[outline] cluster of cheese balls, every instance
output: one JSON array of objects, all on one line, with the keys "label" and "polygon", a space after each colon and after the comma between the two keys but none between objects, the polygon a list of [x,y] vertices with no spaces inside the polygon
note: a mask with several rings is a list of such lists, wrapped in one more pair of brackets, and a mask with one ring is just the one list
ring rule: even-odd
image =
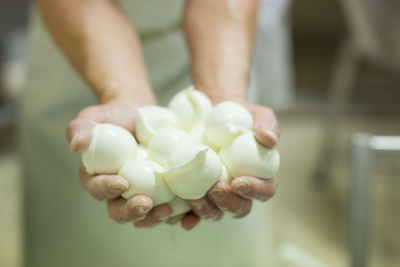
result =
[{"label": "cluster of cheese balls", "polygon": [[275,149],[268,149],[262,146],[255,140],[253,132],[253,118],[247,109],[238,103],[226,101],[213,106],[207,96],[191,87],[176,94],[166,108],[159,106],[147,106],[138,109],[139,117],[136,127],[136,137],[139,144],[130,132],[123,128],[112,124],[95,124],[92,130],[92,139],[87,149],[82,153],[82,161],[88,174],[117,174],[125,178],[130,184],[130,189],[121,196],[127,199],[137,194],[143,194],[152,198],[154,205],[169,203],[173,210],[172,217],[191,210],[186,200],[202,198],[217,180],[230,182],[232,178],[244,175],[267,179],[275,175],[279,167],[279,152]]}]

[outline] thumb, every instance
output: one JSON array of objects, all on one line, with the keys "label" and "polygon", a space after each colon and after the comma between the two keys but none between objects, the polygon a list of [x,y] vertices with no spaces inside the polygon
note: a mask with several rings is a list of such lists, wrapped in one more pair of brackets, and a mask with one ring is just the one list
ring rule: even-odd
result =
[{"label": "thumb", "polygon": [[79,114],[78,117],[74,119],[74,120],[70,122],[67,128],[67,139],[69,143],[69,147],[71,152],[77,153],[85,149],[89,145],[92,135],[91,130],[93,126],[94,121],[92,121],[88,119],[83,119],[79,118]]},{"label": "thumb", "polygon": [[248,107],[253,117],[254,121],[254,125],[253,129],[255,137],[259,143],[268,148],[273,148],[277,143],[280,136],[280,130],[276,116],[272,109],[262,106],[252,105]]},{"label": "thumb", "polygon": [[134,132],[138,114],[135,106],[124,103],[111,102],[106,104],[88,107],[82,110],[75,119],[70,122],[67,128],[66,134],[70,149],[72,152],[77,153],[87,148],[91,140],[92,134],[92,129],[95,123],[111,123],[123,127],[132,133]]}]

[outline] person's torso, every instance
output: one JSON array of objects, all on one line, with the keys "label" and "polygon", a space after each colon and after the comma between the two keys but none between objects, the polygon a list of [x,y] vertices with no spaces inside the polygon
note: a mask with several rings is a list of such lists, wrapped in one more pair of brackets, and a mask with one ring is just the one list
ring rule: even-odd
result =
[{"label": "person's torso", "polygon": [[[263,204],[257,204],[248,218],[237,220],[228,217],[219,222],[202,221],[197,229],[191,232],[184,231],[178,227],[162,226],[146,230],[136,229],[130,225],[121,226],[107,218],[106,206],[97,202],[80,188],[77,175],[79,156],[69,152],[64,133],[68,122],[73,119],[83,107],[96,103],[87,86],[71,68],[64,57],[52,42],[37,15],[35,13],[30,29],[28,71],[28,84],[22,101],[21,120],[22,126],[21,137],[26,169],[29,202],[27,221],[30,226],[28,252],[33,266],[46,266],[57,261],[59,266],[76,266],[75,263],[94,264],[98,266],[108,266],[112,263],[119,266],[138,266],[142,267],[169,266],[266,266],[272,251],[270,245],[271,240],[268,215]],[[135,25],[141,38],[147,68],[157,95],[165,103],[173,93],[183,88],[184,84],[189,82],[188,60],[180,28],[180,20],[183,1],[173,0],[159,0],[155,1],[139,0],[133,1],[125,0],[119,2]]]}]

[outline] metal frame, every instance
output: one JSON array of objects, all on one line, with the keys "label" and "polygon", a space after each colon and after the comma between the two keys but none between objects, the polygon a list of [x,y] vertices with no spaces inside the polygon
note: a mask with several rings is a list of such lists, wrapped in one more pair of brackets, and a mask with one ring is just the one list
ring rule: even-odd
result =
[{"label": "metal frame", "polygon": [[371,204],[371,181],[373,176],[374,164],[374,156],[379,153],[388,154],[400,154],[400,136],[375,136],[371,134],[363,133],[357,133],[352,135],[351,142],[351,171],[350,202],[349,227],[350,262],[352,267],[366,267],[368,261],[369,237]]}]

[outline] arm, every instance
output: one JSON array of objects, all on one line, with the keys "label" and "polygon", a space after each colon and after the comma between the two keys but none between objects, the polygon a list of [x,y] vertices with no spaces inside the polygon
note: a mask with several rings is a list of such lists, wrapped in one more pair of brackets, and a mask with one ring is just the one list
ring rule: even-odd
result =
[{"label": "arm", "polygon": [[67,57],[73,66],[88,83],[101,103],[104,103],[114,99],[127,98],[133,99],[136,103],[143,104],[154,101],[149,82],[141,55],[140,46],[136,34],[123,14],[111,0],[36,0],[42,18],[54,40]]},{"label": "arm", "polygon": [[257,17],[258,0],[234,0],[230,1],[226,0],[188,0],[187,3],[184,18],[184,28],[191,57],[192,63],[192,75],[193,81],[198,89],[204,91],[215,102],[228,99],[242,102],[247,99],[247,89],[250,69],[254,35]]},{"label": "arm", "polygon": [[[61,49],[72,65],[87,82],[99,100],[100,104],[86,108],[69,124],[67,131],[67,137],[70,143],[70,147],[73,152],[78,152],[84,149],[90,143],[92,122],[106,122],[120,125],[133,133],[137,116],[136,107],[143,105],[155,103],[141,55],[138,39],[134,31],[123,14],[111,0],[36,0],[37,4],[43,20],[55,42]],[[152,209],[153,204],[151,199],[143,195],[137,195],[128,200],[121,199],[120,195],[128,189],[129,185],[124,178],[116,175],[104,175],[90,176],[81,165],[81,180],[84,188],[98,200],[107,200],[108,211],[111,218],[119,222],[136,221],[141,220],[146,217],[147,221],[157,222],[171,213],[171,209],[166,205]]]},{"label": "arm", "polygon": [[255,119],[255,126],[254,130],[257,140],[267,147],[274,147],[280,134],[278,123],[273,111],[269,108],[251,105],[248,102],[247,93],[253,45],[256,26],[258,7],[258,0],[187,0],[184,18],[184,28],[192,62],[192,79],[197,88],[207,94],[211,99],[215,103],[225,100],[232,100],[244,104],[252,113]]},{"label": "arm", "polygon": [[[184,28],[192,62],[192,78],[196,87],[206,93],[214,103],[226,100],[231,100],[241,103],[247,107],[254,117],[254,129],[255,136],[260,143],[267,147],[274,147],[280,134],[278,123],[273,112],[270,108],[249,104],[247,98],[247,91],[251,61],[253,42],[255,33],[258,4],[258,0],[187,0],[184,17]],[[198,216],[197,221],[192,217],[187,220],[183,219],[183,224],[185,228],[189,229],[195,225],[199,218],[210,218],[217,219],[221,217],[220,213],[215,209],[216,205],[220,210],[232,212],[237,218],[247,215],[251,209],[252,199],[265,201],[274,195],[277,184],[276,176],[268,180],[259,179],[255,177],[237,177],[229,184],[219,181],[209,192],[208,197],[191,202],[193,212]]]}]

